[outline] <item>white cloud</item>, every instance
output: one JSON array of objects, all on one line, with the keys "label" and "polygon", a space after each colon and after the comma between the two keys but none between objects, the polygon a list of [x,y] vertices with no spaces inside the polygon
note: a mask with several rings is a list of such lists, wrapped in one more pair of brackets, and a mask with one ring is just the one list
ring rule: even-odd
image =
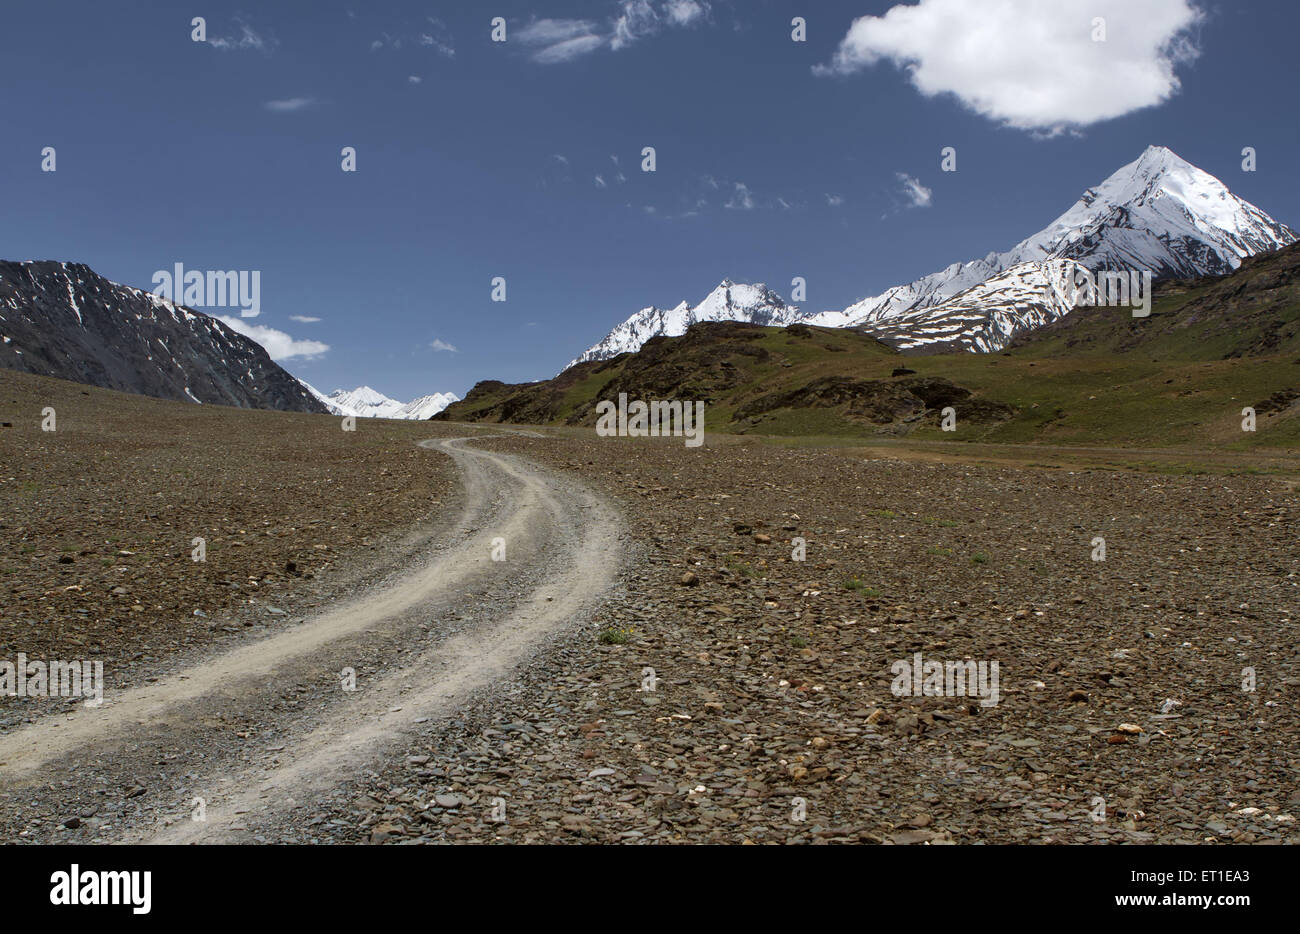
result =
[{"label": "white cloud", "polygon": [[409,75],[408,78],[408,82],[414,85],[419,85],[422,81],[422,77],[417,75]]},{"label": "white cloud", "polygon": [[596,25],[591,21],[578,19],[556,19],[546,18],[533,21],[513,34],[517,40],[529,45],[550,45],[593,33]]},{"label": "white cloud", "polygon": [[330,349],[328,345],[315,340],[297,340],[284,332],[267,326],[250,324],[236,317],[226,316],[219,316],[219,320],[235,331],[251,339],[262,346],[274,362],[298,357],[312,358],[325,353]]},{"label": "white cloud", "polygon": [[238,29],[238,35],[227,37],[213,37],[207,41],[214,48],[224,51],[251,51],[269,52],[277,45],[276,41],[262,36],[244,21],[236,19],[235,23]]},{"label": "white cloud", "polygon": [[[927,97],[950,93],[973,112],[1012,127],[1053,134],[1111,119],[1166,101],[1180,89],[1175,67],[1195,59],[1197,51],[1190,31],[1204,19],[1192,0],[940,0],[920,0],[914,5],[895,5],[883,15],[856,18],[829,65],[815,68],[818,74],[851,74],[883,60],[905,69],[914,88]],[[1098,18],[1104,20],[1105,40],[1094,42]]]},{"label": "white cloud", "polygon": [[559,163],[564,165],[568,165],[569,161],[567,157],[562,154],[553,154],[552,158]]},{"label": "white cloud", "polygon": [[264,108],[273,112],[293,112],[312,107],[316,102],[314,98],[306,97],[298,97],[286,99],[265,101]]},{"label": "white cloud", "polygon": [[436,351],[458,352],[456,347],[439,339],[434,339],[429,346]]},{"label": "white cloud", "polygon": [[321,321],[322,319],[318,317],[298,315],[291,315],[290,320],[301,323],[316,323]]},{"label": "white cloud", "polygon": [[607,184],[604,178],[599,174],[595,174],[595,184],[597,188],[603,189],[607,187]]},{"label": "white cloud", "polygon": [[386,47],[399,51],[405,45],[415,44],[425,48],[432,48],[439,54],[447,58],[455,58],[455,51],[451,35],[444,22],[433,17],[425,17],[429,27],[413,35],[407,32],[394,36],[387,33],[381,33],[380,37],[372,41],[369,47],[371,51],[377,51]]},{"label": "white cloud", "polygon": [[616,18],[613,25],[613,33],[610,39],[610,48],[618,50],[636,41],[657,31],[659,27],[659,17],[650,0],[622,0],[620,7],[621,12]]},{"label": "white cloud", "polygon": [[932,190],[921,184],[919,180],[905,173],[897,173],[898,180],[902,183],[903,193],[908,200],[910,207],[929,207],[932,202]]},{"label": "white cloud", "polygon": [[621,50],[643,39],[657,35],[666,28],[682,28],[691,26],[707,17],[709,6],[704,0],[662,0],[657,4],[652,0],[619,0],[616,13],[603,24],[587,19],[547,19],[534,20],[512,35],[524,44],[535,49],[531,57],[534,62],[548,64],[566,62],[601,49]]},{"label": "white cloud", "polygon": [[426,17],[430,27],[430,31],[420,34],[419,41],[422,46],[434,48],[439,54],[447,58],[455,58],[455,53],[450,34],[445,24],[440,20],[433,17]]},{"label": "white cloud", "polygon": [[844,204],[845,199],[841,195],[826,193],[825,197],[827,204],[831,207],[838,207]]},{"label": "white cloud", "polygon": [[732,197],[724,206],[729,209],[751,210],[756,206],[751,192],[745,184],[737,181],[734,185],[734,193]]},{"label": "white cloud", "polygon": [[540,64],[555,64],[569,61],[588,53],[594,51],[604,45],[605,41],[601,36],[589,35],[572,38],[542,49],[535,53],[532,57],[534,61]]},{"label": "white cloud", "polygon": [[708,4],[695,0],[669,0],[664,6],[665,15],[673,25],[683,26],[689,25],[705,15],[708,10]]},{"label": "white cloud", "polygon": [[454,58],[455,54],[454,48],[441,41],[436,37],[426,33],[420,35],[420,45],[428,47],[432,47],[442,55],[448,58]]}]

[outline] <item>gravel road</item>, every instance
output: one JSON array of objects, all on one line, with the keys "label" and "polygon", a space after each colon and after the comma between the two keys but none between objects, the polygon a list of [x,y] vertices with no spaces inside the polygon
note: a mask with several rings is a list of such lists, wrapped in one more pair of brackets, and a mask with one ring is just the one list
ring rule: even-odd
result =
[{"label": "gravel road", "polygon": [[[461,437],[420,443],[455,460],[465,487],[463,511],[439,531],[428,559],[267,638],[247,642],[120,693],[110,693],[99,708],[76,705],[0,736],[0,824],[8,825],[11,839],[41,839],[27,820],[32,811],[60,815],[59,825],[94,823],[93,839],[130,842],[233,842],[254,837],[343,780],[355,777],[407,734],[430,730],[469,693],[495,680],[583,615],[615,578],[622,547],[619,518],[605,501],[575,481],[538,467],[519,457],[477,449]],[[355,673],[355,689],[345,687],[345,668]]]}]

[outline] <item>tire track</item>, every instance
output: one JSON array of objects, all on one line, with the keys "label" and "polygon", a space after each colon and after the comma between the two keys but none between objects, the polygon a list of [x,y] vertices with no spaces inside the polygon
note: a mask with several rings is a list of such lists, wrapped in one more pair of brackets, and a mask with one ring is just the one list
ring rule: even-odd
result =
[{"label": "tire track", "polygon": [[[180,767],[198,773],[208,801],[206,822],[188,821],[188,799],[155,802],[164,821],[119,829],[120,837],[143,842],[215,841],[237,832],[252,819],[273,820],[298,801],[348,778],[416,727],[414,720],[436,720],[454,709],[458,699],[506,674],[546,638],[583,613],[615,578],[621,550],[619,518],[603,500],[575,481],[545,471],[522,458],[466,447],[469,438],[420,442],[455,459],[465,482],[465,503],[450,540],[425,565],[387,585],[337,605],[288,630],[217,655],[157,681],[106,698],[104,706],[41,719],[0,738],[0,786],[29,782],[84,777],[87,754],[111,755],[116,768],[148,773],[159,750],[139,738],[164,722],[180,739]],[[455,613],[476,606],[471,626],[385,660],[386,673],[352,693],[340,692],[319,715],[280,726],[293,731],[271,762],[248,763],[204,747],[201,727],[210,713],[236,695],[248,710],[272,709],[273,695],[308,668],[338,670],[352,657],[341,648],[382,633],[405,632],[432,615]],[[505,539],[506,561],[492,561],[492,541]],[[41,805],[57,810],[59,802],[46,798]]]}]

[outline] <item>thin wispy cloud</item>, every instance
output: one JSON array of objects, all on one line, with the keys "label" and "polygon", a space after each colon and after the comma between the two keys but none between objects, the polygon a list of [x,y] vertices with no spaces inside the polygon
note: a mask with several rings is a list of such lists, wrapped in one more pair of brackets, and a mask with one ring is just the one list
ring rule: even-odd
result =
[{"label": "thin wispy cloud", "polygon": [[567,61],[599,48],[605,42],[596,31],[596,24],[588,20],[576,19],[543,19],[532,22],[514,34],[517,40],[527,46],[536,48],[531,57],[533,61],[543,64],[552,64]]},{"label": "thin wispy cloud", "polygon": [[434,339],[429,345],[434,351],[441,352],[450,352],[455,353],[459,352],[455,346],[440,339]]},{"label": "thin wispy cloud", "polygon": [[724,206],[728,209],[739,210],[753,210],[755,206],[755,202],[752,193],[746,184],[741,182],[735,182],[732,197],[728,200]]},{"label": "thin wispy cloud", "polygon": [[898,172],[897,177],[902,187],[902,192],[908,203],[908,207],[924,208],[930,206],[932,202],[932,190],[926,187],[916,178],[906,173]]},{"label": "thin wispy cloud", "polygon": [[595,186],[598,188],[603,189],[608,187],[607,183],[602,175],[598,174],[594,177]]},{"label": "thin wispy cloud", "polygon": [[659,27],[659,18],[650,0],[626,0],[621,5],[621,11],[614,21],[612,35],[610,39],[610,47],[615,50],[623,48],[653,33]]},{"label": "thin wispy cloud", "polygon": [[669,0],[664,5],[664,11],[667,18],[672,25],[683,26],[689,25],[704,17],[708,11],[707,4],[691,0]]},{"label": "thin wispy cloud", "polygon": [[300,323],[316,323],[321,321],[322,319],[318,317],[299,315],[290,315],[290,320]]},{"label": "thin wispy cloud", "polygon": [[285,332],[268,326],[251,324],[237,317],[227,316],[219,316],[219,320],[236,332],[246,336],[262,346],[274,361],[293,359],[313,359],[329,351],[329,345],[319,341],[295,339]]},{"label": "thin wispy cloud", "polygon": [[828,193],[824,195],[827,205],[833,208],[838,207],[844,204],[845,199],[840,195]]},{"label": "thin wispy cloud", "polygon": [[417,31],[404,30],[398,33],[381,32],[379,37],[370,41],[369,50],[375,52],[385,49],[398,50],[411,47],[429,49],[448,59],[454,58],[456,54],[452,35],[445,23],[433,17],[426,17],[426,24]]},{"label": "thin wispy cloud", "polygon": [[266,110],[277,113],[283,113],[294,112],[310,108],[316,104],[316,99],[308,97],[295,97],[293,98],[266,101],[263,106]]},{"label": "thin wispy cloud", "polygon": [[452,43],[452,39],[449,31],[443,22],[433,17],[427,17],[426,20],[429,25],[428,30],[421,33],[419,37],[419,42],[421,46],[432,49],[445,58],[454,58],[456,53]]},{"label": "thin wispy cloud", "polygon": [[640,41],[657,35],[669,28],[687,28],[707,20],[710,7],[704,0],[619,0],[609,18],[603,22],[588,19],[568,18],[549,18],[533,20],[512,35],[532,50],[530,60],[540,64],[557,64],[570,61],[600,50],[619,51]]},{"label": "thin wispy cloud", "polygon": [[407,80],[410,84],[417,85],[422,83],[422,77],[417,75],[410,75]]},{"label": "thin wispy cloud", "polygon": [[850,75],[883,61],[902,69],[918,92],[927,97],[950,94],[969,110],[1002,124],[1047,136],[1108,120],[1165,102],[1181,88],[1175,69],[1194,60],[1198,54],[1193,31],[1205,18],[1193,0],[934,0],[921,0],[914,4],[894,6],[882,15],[856,18],[828,64],[814,69],[820,75]]},{"label": "thin wispy cloud", "polygon": [[208,39],[208,44],[214,48],[223,51],[254,51],[269,53],[279,44],[274,39],[263,35],[257,31],[246,21],[236,18],[234,22],[235,33],[229,36],[213,36]]}]

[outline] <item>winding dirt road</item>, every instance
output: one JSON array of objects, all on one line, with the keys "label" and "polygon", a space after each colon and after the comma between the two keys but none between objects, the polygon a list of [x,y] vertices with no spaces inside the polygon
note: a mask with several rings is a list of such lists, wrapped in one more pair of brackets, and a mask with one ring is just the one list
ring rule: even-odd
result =
[{"label": "winding dirt road", "polygon": [[[376,768],[400,740],[417,731],[434,729],[471,691],[488,686],[530,656],[548,638],[580,619],[615,579],[622,549],[620,520],[609,505],[583,486],[516,457],[476,449],[457,437],[420,443],[455,459],[465,483],[464,507],[425,563],[269,637],[243,644],[156,680],[107,697],[101,708],[73,707],[0,737],[0,820],[13,829],[34,811],[57,817],[92,813],[107,821],[103,837],[124,842],[236,842],[274,824],[364,769]],[[349,667],[356,672],[356,690],[345,690],[340,673]]]}]

